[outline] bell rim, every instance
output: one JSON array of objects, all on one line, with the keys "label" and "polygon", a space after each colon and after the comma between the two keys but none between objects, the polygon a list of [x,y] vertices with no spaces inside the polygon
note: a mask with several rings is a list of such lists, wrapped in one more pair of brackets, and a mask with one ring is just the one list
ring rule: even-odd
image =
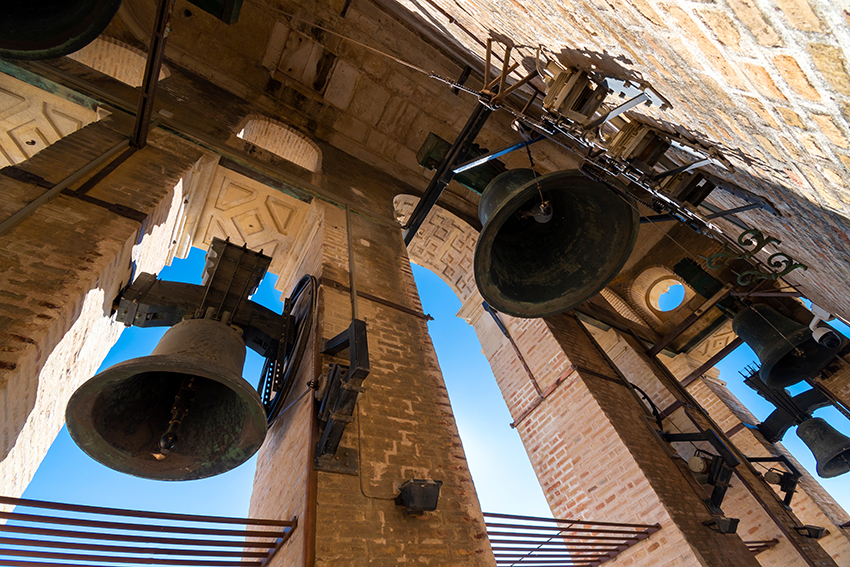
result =
[{"label": "bell rim", "polygon": [[15,60],[40,60],[56,58],[76,52],[85,47],[99,37],[114,18],[122,4],[124,0],[99,0],[97,5],[93,7],[91,16],[76,26],[58,30],[52,30],[53,34],[50,39],[36,42],[18,37],[0,37],[0,56]]},{"label": "bell rim", "polygon": [[[128,475],[151,480],[171,481],[196,480],[218,475],[233,469],[247,461],[260,449],[268,432],[268,425],[263,404],[257,391],[240,375],[192,356],[170,355],[151,355],[121,362],[99,373],[80,385],[70,397],[66,406],[65,419],[68,432],[77,446],[90,457],[103,465]],[[201,377],[230,386],[237,386],[254,402],[254,409],[259,408],[260,412],[252,411],[249,403],[248,411],[260,435],[258,440],[249,444],[244,448],[239,449],[243,454],[238,463],[226,471],[211,471],[207,474],[173,477],[153,477],[149,475],[138,474],[130,470],[114,468],[104,457],[121,454],[100,435],[84,437],[76,429],[86,423],[91,424],[91,408],[95,399],[95,394],[108,384],[126,379],[139,373],[138,370],[143,369],[147,372],[159,370],[155,366],[160,365],[162,370],[173,371],[175,363],[182,364],[181,370],[185,369]],[[229,462],[237,462],[234,458]]]},{"label": "bell rim", "polygon": [[[556,315],[568,311],[581,303],[575,303],[565,306],[561,305],[547,307],[544,311],[540,311],[541,304],[535,304],[535,312],[514,309],[515,304],[508,304],[501,301],[500,295],[491,293],[490,286],[485,286],[478,282],[486,281],[483,258],[491,251],[494,240],[493,235],[516,210],[515,206],[528,200],[529,196],[537,193],[537,184],[551,181],[559,178],[570,179],[578,178],[588,185],[593,185],[616,196],[615,192],[603,183],[593,180],[577,169],[559,171],[537,177],[522,185],[488,220],[479,234],[474,253],[473,271],[477,287],[483,299],[492,307],[502,313],[519,318],[538,318]],[[630,213],[634,229],[621,257],[612,267],[613,276],[603,279],[602,283],[587,296],[588,298],[600,292],[622,269],[633,251],[639,231],[639,215],[635,208],[627,206]],[[541,305],[555,304],[555,300],[550,300]]]}]

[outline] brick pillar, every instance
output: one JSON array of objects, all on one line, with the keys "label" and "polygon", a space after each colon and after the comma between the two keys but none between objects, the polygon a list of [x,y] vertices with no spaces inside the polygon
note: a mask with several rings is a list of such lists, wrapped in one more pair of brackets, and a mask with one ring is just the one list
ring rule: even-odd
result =
[{"label": "brick pillar", "polygon": [[848,342],[835,359],[812,383],[829,397],[841,409],[846,416],[850,410],[850,342]]},{"label": "brick pillar", "polygon": [[662,527],[655,545],[636,546],[633,557],[637,565],[657,565],[676,558],[684,564],[711,566],[754,566],[758,563],[738,536],[715,533],[702,524],[712,518],[690,473],[677,466],[666,447],[654,431],[655,427],[630,387],[626,384],[583,326],[571,313],[546,318],[546,323],[574,369],[573,374],[526,421],[532,421],[527,427],[543,431],[536,436],[540,442],[552,444],[548,453],[557,460],[565,452],[572,470],[562,479],[569,484],[560,488],[573,502],[572,507],[581,517],[628,522],[660,522]]},{"label": "brick pillar", "polygon": [[[844,530],[837,527],[848,520],[848,515],[780,444],[770,444],[753,426],[759,422],[731,393],[717,377],[717,371],[713,369],[687,386],[687,390],[718,426],[744,455],[755,457],[787,456],[803,474],[792,504],[793,512],[801,523],[827,527],[831,533],[817,542],[840,564],[846,561],[850,548],[850,540]],[[762,566],[790,567],[794,565],[806,566],[805,561],[770,514],[736,475],[721,507],[727,516],[740,519],[738,534],[746,541],[778,539],[779,543],[773,548],[757,555]],[[612,329],[605,332],[595,330],[593,334],[620,371],[628,375],[628,379],[647,393],[665,417],[665,432],[696,431],[685,407],[665,388],[652,369],[622,334]],[[687,354],[680,354],[672,358],[663,356],[659,358],[675,377],[685,378],[702,363]],[[673,446],[685,461],[695,453],[694,444],[678,443]],[[700,449],[715,452],[708,443],[697,443]],[[782,469],[784,465],[766,464]],[[770,487],[778,493],[778,487]]]},{"label": "brick pillar", "polygon": [[[425,319],[416,315],[422,311],[405,248],[398,228],[381,224],[354,214],[352,225],[358,291],[386,301],[382,302],[359,298],[360,318],[367,322],[371,369],[351,422],[347,427],[339,450],[358,453],[358,474],[344,474],[313,470],[312,452],[317,433],[315,423],[317,404],[310,395],[276,421],[259,456],[251,515],[300,519],[295,539],[287,544],[275,565],[394,566],[400,563],[439,566],[491,566],[495,564],[485,532],[485,527]],[[349,285],[345,210],[318,202],[310,206],[320,211],[319,226],[298,265],[298,273],[312,273],[323,280],[314,347],[347,328],[351,320],[350,295],[334,283]],[[394,503],[400,483],[412,478],[442,480],[443,485],[437,510],[415,518]],[[317,356],[318,364],[307,366],[294,390],[296,395],[304,388],[304,380],[327,368],[330,358]]]},{"label": "brick pillar", "polygon": [[[812,567],[837,565],[829,553],[814,540],[802,537],[793,527],[804,524],[792,512],[786,508],[771,487],[745,458],[746,454],[728,440],[724,429],[719,426],[688,391],[680,385],[674,375],[656,359],[648,356],[642,343],[632,336],[623,334],[619,337],[631,350],[632,363],[629,376],[649,375],[674,401],[684,405],[683,422],[680,427],[683,431],[714,430],[734,452],[741,462],[735,469],[739,502],[737,506],[741,511],[756,510],[752,504],[750,496],[756,500],[761,509],[757,514],[766,514],[790,544],[787,554],[783,557],[784,565],[793,565],[793,555],[797,554],[802,564]],[[720,405],[717,397],[710,399],[704,396],[703,402],[709,407]],[[733,486],[730,503],[735,499],[736,485]],[[742,446],[755,450],[754,446],[742,442]],[[753,524],[760,525],[766,523],[757,520]],[[758,453],[766,451],[763,445]]]},{"label": "brick pillar", "polygon": [[[124,327],[109,319],[112,302],[122,285],[127,285],[133,261],[137,271],[158,272],[166,261],[179,221],[180,204],[189,197],[180,180],[200,156],[200,151],[171,136],[155,131],[150,144],[93,187],[87,194],[105,204],[125,205],[148,215],[141,232],[139,223],[93,203],[62,194],[39,207],[31,216],[0,238],[0,461],[0,495],[17,496],[21,495],[64,422],[66,400],[82,382],[92,376]],[[124,138],[132,125],[127,120],[107,119],[76,131],[18,165],[5,168],[0,175],[0,219],[6,219],[55,184],[94,159]]]}]

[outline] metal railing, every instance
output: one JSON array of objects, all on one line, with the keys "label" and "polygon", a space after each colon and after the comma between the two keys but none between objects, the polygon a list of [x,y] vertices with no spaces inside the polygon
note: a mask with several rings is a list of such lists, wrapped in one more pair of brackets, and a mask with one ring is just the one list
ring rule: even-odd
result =
[{"label": "metal railing", "polygon": [[490,513],[484,513],[487,532],[498,566],[535,567],[595,567],[611,559],[661,529],[661,525],[633,524],[557,519]]},{"label": "metal railing", "polygon": [[[0,511],[0,520],[7,520],[0,527],[0,566],[21,567],[98,567],[109,564],[209,567],[265,567],[291,536],[298,521],[221,517],[141,511],[56,503],[7,497],[0,497],[0,505],[16,506],[13,512]],[[55,511],[36,514],[22,512],[21,508]],[[67,526],[72,529],[52,527],[47,526]]]}]

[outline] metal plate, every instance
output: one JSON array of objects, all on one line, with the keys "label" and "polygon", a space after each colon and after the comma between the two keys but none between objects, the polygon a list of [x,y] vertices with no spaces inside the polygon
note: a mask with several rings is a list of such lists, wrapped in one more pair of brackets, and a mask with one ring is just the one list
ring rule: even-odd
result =
[{"label": "metal plate", "polygon": [[356,449],[339,446],[335,455],[328,455],[318,456],[314,458],[314,469],[321,471],[342,474],[355,475],[359,475],[359,457]]}]

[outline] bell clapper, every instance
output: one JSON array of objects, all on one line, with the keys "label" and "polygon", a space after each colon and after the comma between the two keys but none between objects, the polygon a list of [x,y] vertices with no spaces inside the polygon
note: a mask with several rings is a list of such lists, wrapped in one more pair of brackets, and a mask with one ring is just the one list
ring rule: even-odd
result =
[{"label": "bell clapper", "polygon": [[522,134],[525,141],[525,146],[530,164],[530,168],[533,174],[540,199],[540,203],[534,206],[528,211],[524,211],[520,213],[520,218],[534,218],[535,221],[541,224],[547,223],[551,220],[553,212],[550,202],[544,199],[538,176],[534,167],[534,163],[529,144],[530,139],[527,134]]},{"label": "bell clapper", "polygon": [[177,444],[180,425],[187,414],[194,399],[194,394],[197,390],[195,383],[195,376],[190,376],[184,379],[176,396],[171,411],[172,416],[167,429],[160,439],[159,444],[162,454],[166,454],[174,450]]}]

